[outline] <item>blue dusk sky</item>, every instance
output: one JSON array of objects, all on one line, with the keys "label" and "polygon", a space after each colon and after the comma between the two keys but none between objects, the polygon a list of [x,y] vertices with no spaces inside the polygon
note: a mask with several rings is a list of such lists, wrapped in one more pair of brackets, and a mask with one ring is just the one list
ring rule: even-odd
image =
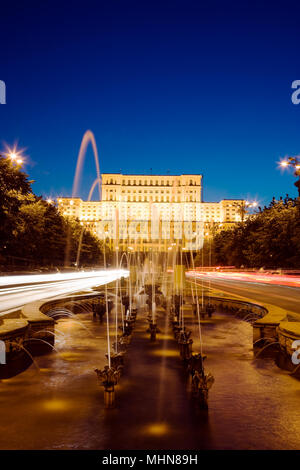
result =
[{"label": "blue dusk sky", "polygon": [[[12,1],[1,4],[0,53],[0,79],[6,82],[7,104],[0,106],[0,148],[17,143],[19,148],[25,148],[26,170],[35,181],[34,191],[45,196],[70,196],[81,137],[88,128],[94,132],[99,152],[101,172],[117,172],[141,174],[163,174],[200,173],[204,175],[204,201],[241,197],[256,199],[262,204],[287,193],[296,197],[293,173],[279,170],[277,164],[281,157],[300,154],[300,105],[293,105],[291,83],[300,78],[300,7],[294,2],[238,1],[192,1],[186,0],[158,1],[103,0],[94,1]],[[92,152],[88,149],[79,195],[85,198],[96,175]]]}]

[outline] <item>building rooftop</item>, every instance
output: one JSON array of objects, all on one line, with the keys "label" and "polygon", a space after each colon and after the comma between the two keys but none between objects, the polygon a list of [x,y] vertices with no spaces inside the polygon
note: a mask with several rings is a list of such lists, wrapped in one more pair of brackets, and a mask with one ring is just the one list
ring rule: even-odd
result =
[{"label": "building rooftop", "polygon": [[146,176],[150,177],[155,176],[173,177],[180,176],[204,176],[201,174],[167,174],[163,173],[157,174],[151,174],[147,173],[133,174],[124,173],[116,172],[118,173],[111,172],[113,173],[102,173],[102,177],[104,175],[111,175],[130,176],[130,177],[137,176]]}]

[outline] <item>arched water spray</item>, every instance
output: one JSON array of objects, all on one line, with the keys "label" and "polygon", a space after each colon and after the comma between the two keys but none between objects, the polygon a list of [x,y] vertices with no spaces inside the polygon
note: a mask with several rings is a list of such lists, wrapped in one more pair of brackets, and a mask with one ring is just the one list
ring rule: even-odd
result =
[{"label": "arched water spray", "polygon": [[78,156],[72,192],[72,197],[76,197],[78,190],[79,183],[87,148],[89,143],[91,143],[93,150],[95,161],[97,176],[97,180],[99,184],[99,198],[101,201],[101,179],[98,152],[94,135],[91,130],[87,130],[83,136]]},{"label": "arched water spray", "polygon": [[[99,198],[101,201],[101,178],[99,161],[98,152],[94,135],[91,130],[87,130],[84,135],[82,139],[77,160],[75,174],[73,182],[72,194],[72,198],[77,197],[79,183],[87,148],[90,142],[91,143],[93,151],[95,162],[96,167],[97,179],[99,190]],[[70,256],[70,227],[68,230],[66,247],[65,258],[65,266],[69,266]]]},{"label": "arched water spray", "polygon": [[273,341],[273,342],[267,344],[258,351],[258,352],[254,357],[254,359],[257,359],[260,354],[266,349],[271,346],[275,346],[273,345],[276,344],[280,345],[281,344],[277,341]]},{"label": "arched water spray", "polygon": [[[101,200],[101,178],[99,160],[98,152],[95,137],[91,130],[87,130],[84,135],[82,139],[77,160],[75,174],[73,183],[72,194],[72,198],[75,198],[77,196],[81,173],[82,173],[83,165],[88,145],[91,144],[92,146],[95,161],[97,177],[92,186],[90,190],[88,200],[90,200],[92,196],[94,190],[97,184],[99,189],[99,200]],[[107,327],[107,338],[108,358],[109,368],[110,366],[110,348],[109,325],[108,303],[107,296],[107,285],[105,286],[106,298],[106,305]],[[80,252],[84,230],[83,228],[80,235],[76,261],[77,265],[79,264]],[[68,264],[69,259],[70,245],[70,234],[68,234],[67,241],[66,255],[65,260],[65,264]],[[106,269],[106,262],[105,245],[104,248],[104,266]]]},{"label": "arched water spray", "polygon": [[22,344],[13,341],[13,342],[9,343],[14,346],[18,349],[20,349],[24,351],[32,361],[32,362],[36,368],[39,373],[40,371],[40,369],[36,361],[26,348]]}]

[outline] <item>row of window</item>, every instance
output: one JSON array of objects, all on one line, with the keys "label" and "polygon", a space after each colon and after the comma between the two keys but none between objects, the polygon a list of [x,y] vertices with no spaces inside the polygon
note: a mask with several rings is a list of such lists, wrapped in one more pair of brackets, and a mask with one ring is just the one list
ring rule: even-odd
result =
[{"label": "row of window", "polygon": [[[142,186],[148,186],[148,180],[141,180],[131,179],[127,180],[123,179],[122,181],[122,185],[137,186],[137,185]],[[175,185],[176,181],[162,180],[151,180],[153,179],[149,180],[149,185],[152,186],[154,185],[159,186],[170,186]],[[185,184],[181,184],[181,181],[177,181],[178,186],[196,186],[197,182],[193,180],[191,180]],[[114,185],[118,184],[117,180],[115,180],[111,178],[110,180],[105,180],[104,184]]]},{"label": "row of window", "polygon": [[[206,215],[210,214],[215,215],[213,214],[219,215],[220,213],[220,209],[214,208],[206,208],[204,209],[200,208],[200,213],[202,214],[206,214]],[[178,207],[174,209],[174,207],[163,207],[164,212],[165,211],[172,211],[176,210],[180,211],[182,209],[186,211],[191,211],[195,210],[195,207],[192,207],[188,206],[183,208]],[[81,209],[82,214],[83,213],[89,213],[94,212],[92,213],[102,212],[102,208],[96,207],[88,208],[90,207],[86,207]],[[133,202],[141,202],[141,196],[139,196],[139,201],[136,199],[138,198],[134,196],[128,198],[129,203],[133,197]],[[236,213],[234,210],[230,211],[226,210],[225,213],[226,216],[235,215]],[[67,211],[71,213],[76,213],[76,209],[72,208],[66,208]],[[127,209],[134,210],[140,210],[136,208],[137,207],[132,208],[128,205]],[[113,208],[108,208],[109,211],[114,210],[114,206]],[[126,208],[122,207],[119,209],[123,210]],[[169,198],[167,197],[166,198],[168,203]],[[159,198],[159,196],[158,195],[155,199]],[[163,197],[162,200],[163,202]]]},{"label": "row of window", "polygon": [[[182,198],[171,196],[173,197],[165,196],[149,196],[151,197],[145,196],[123,196],[122,201],[123,202],[151,202],[149,201],[156,202],[184,202],[180,199]],[[186,202],[196,202],[195,197],[196,196],[186,196],[185,201]],[[116,201],[118,202],[115,195],[110,195],[108,201]]]},{"label": "row of window", "polygon": [[[168,190],[155,190],[157,191],[151,190],[128,190],[124,190],[123,189],[122,194],[128,193],[126,194],[137,194],[135,193],[144,194],[166,194],[170,194],[170,191]],[[194,190],[190,190],[189,193],[192,194],[196,194],[196,191]],[[106,192],[107,196],[110,192],[116,192],[112,190],[107,190]],[[174,194],[178,195],[181,195],[181,191],[178,191]],[[187,191],[184,193],[186,194],[189,192]]]}]

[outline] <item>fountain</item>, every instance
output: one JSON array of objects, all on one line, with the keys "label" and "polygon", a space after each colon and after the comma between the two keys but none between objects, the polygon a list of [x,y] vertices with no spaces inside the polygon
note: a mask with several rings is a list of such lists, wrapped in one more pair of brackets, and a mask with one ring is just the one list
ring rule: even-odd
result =
[{"label": "fountain", "polygon": [[189,361],[190,358],[192,354],[192,347],[193,341],[190,337],[192,333],[191,331],[186,332],[185,327],[183,329],[179,331],[178,338],[178,343],[180,350],[180,356],[183,361]]},{"label": "fountain", "polygon": [[115,404],[115,387],[118,383],[121,375],[121,368],[119,365],[116,369],[110,366],[105,366],[103,370],[95,369],[97,376],[100,385],[104,387],[104,404],[106,409],[114,408]]},{"label": "fountain", "polygon": [[160,331],[157,325],[156,319],[156,315],[157,295],[161,294],[159,287],[154,281],[154,277],[153,272],[154,268],[151,262],[151,272],[152,284],[146,284],[144,288],[145,293],[147,296],[146,304],[148,305],[149,312],[148,317],[148,321],[149,325],[146,332],[150,332],[150,341],[156,341],[156,336]]},{"label": "fountain", "polygon": [[[95,161],[97,177],[96,181],[99,187],[99,196],[101,200],[101,179],[99,161],[98,152],[94,135],[90,130],[87,130],[84,135],[82,139],[78,156],[77,160],[75,173],[72,191],[72,198],[75,198],[77,196],[79,183],[87,148],[90,142],[91,143],[93,151]],[[70,233],[68,233],[67,236],[65,258],[65,266],[69,266],[70,262]],[[93,185],[94,187],[95,182],[94,182],[91,189],[90,194],[94,190]],[[79,256],[80,251],[78,246],[77,259]],[[83,230],[80,238],[82,242]]]},{"label": "fountain", "polygon": [[[124,361],[125,351],[121,351],[117,352],[111,353],[111,367],[115,369],[116,371],[119,367],[120,372],[121,372],[124,366]],[[108,360],[108,355],[106,352],[106,357]]]},{"label": "fountain", "polygon": [[[116,310],[115,319],[116,329],[114,346],[115,351],[111,354],[110,345],[109,316],[113,306],[111,301],[108,300],[107,283],[105,286],[105,294],[104,298],[99,298],[92,302],[93,319],[99,317],[101,324],[105,315],[106,314],[107,351],[106,356],[108,360],[108,365],[101,371],[97,369],[97,375],[105,390],[105,407],[108,408],[114,405],[114,387],[119,379],[123,363],[123,358],[124,352],[118,350],[118,346],[121,346],[121,342],[118,338],[118,281],[116,284],[116,298],[115,302]],[[72,198],[76,197],[78,192],[79,183],[87,148],[90,143],[92,146],[96,168],[97,177],[91,186],[88,197],[89,202],[97,185],[99,189],[99,198],[101,201],[101,178],[98,152],[95,137],[89,129],[84,135],[80,147],[76,167],[72,192]],[[132,323],[133,319],[127,319],[126,325],[124,325],[122,311],[122,325],[123,333],[128,339],[122,341],[122,345],[127,344],[132,330]],[[76,266],[79,267],[82,242],[84,231],[84,226],[80,234],[76,259]],[[70,241],[68,236],[67,241],[65,260],[65,265],[69,264]],[[104,268],[107,268],[106,258],[105,239],[104,242]],[[128,304],[129,312],[131,312],[131,293],[130,291]],[[116,257],[116,267],[118,267],[118,257]],[[130,280],[129,282],[129,290],[131,289]],[[121,259],[120,265],[123,263]]]},{"label": "fountain", "polygon": [[[80,234],[77,252],[76,261],[76,267],[79,268],[80,260],[80,256],[82,244],[83,235],[84,233],[85,227],[83,226]],[[98,183],[101,185],[101,181],[98,177],[93,183],[90,189],[87,201],[90,202],[91,199],[95,188]],[[101,197],[101,186],[99,186],[99,197]]]},{"label": "fountain", "polygon": [[209,318],[211,318],[213,313],[214,313],[215,309],[213,305],[209,302],[210,303],[207,303],[205,310],[205,311],[207,314]]},{"label": "fountain", "polygon": [[[129,279],[125,295],[122,294],[122,287],[120,287],[118,281],[116,283],[115,304],[115,340],[113,344],[113,352],[110,351],[109,318],[108,314],[110,310],[107,298],[107,286],[105,286],[105,296],[106,306],[102,305],[102,312],[106,311],[108,350],[105,355],[109,364],[105,366],[103,370],[96,369],[97,376],[100,383],[104,388],[104,403],[106,409],[113,408],[115,404],[115,386],[119,382],[124,365],[124,359],[127,348],[131,341],[132,334],[136,319],[137,313],[137,309],[132,300],[132,291],[131,280]],[[130,257],[124,252],[121,257],[120,262],[118,260],[118,253],[116,253],[116,266],[121,268],[124,257],[127,261],[127,267],[130,271]],[[122,324],[119,328],[118,324],[118,306],[119,298],[121,302]],[[122,329],[122,335],[118,336],[118,329]],[[106,267],[106,259],[104,255],[104,262]],[[125,311],[125,319],[123,315],[123,308]]]},{"label": "fountain", "polygon": [[[161,304],[167,313],[172,325],[175,337],[179,345],[180,357],[191,372],[195,390],[202,390],[205,396],[207,386],[212,382],[210,376],[204,375],[203,362],[197,355],[193,355],[191,331],[186,330],[184,308],[186,292],[185,277],[185,266],[183,260],[183,251],[182,242],[172,243],[173,265],[173,281],[168,290],[167,273],[169,250],[167,251],[165,243],[165,258],[164,262],[160,252],[161,244],[160,215],[155,204],[150,200],[150,211],[152,223],[157,228],[156,222],[158,221],[158,233],[152,234],[152,238],[158,240],[158,250],[153,246],[149,258],[146,258],[142,267],[140,256],[136,256],[133,248],[129,246],[128,253],[123,252],[119,261],[118,245],[115,259],[116,267],[120,268],[125,258],[131,275],[128,279],[126,288],[117,281],[115,287],[115,335],[112,352],[111,347],[109,322],[112,309],[112,304],[108,299],[107,285],[105,285],[105,296],[91,303],[94,318],[99,317],[101,324],[106,313],[107,352],[106,356],[108,363],[103,370],[96,370],[99,381],[104,386],[105,402],[105,408],[111,408],[114,403],[114,387],[119,381],[124,363],[124,355],[131,341],[137,313],[137,300],[141,301],[142,291],[147,298],[146,303],[148,307],[148,330],[151,342],[155,342],[160,331],[157,324],[157,310]],[[99,194],[101,199],[101,179],[98,155],[95,139],[90,130],[84,134],[79,152],[73,186],[72,197],[76,197],[78,189],[79,180],[87,147],[91,142],[93,149],[97,172],[97,176],[89,192],[88,201],[90,201],[95,188],[99,184]],[[202,305],[200,310],[197,288],[192,285],[191,289],[192,299],[192,312],[198,319],[200,343],[200,357],[202,358],[202,345],[200,315],[207,315],[211,318],[214,308],[209,302],[204,309],[203,288],[202,286]],[[81,232],[77,251],[76,266],[79,267],[84,227]],[[118,310],[119,302],[122,319],[122,325],[118,325]],[[161,277],[164,291],[163,296],[158,283]],[[163,272],[162,277],[158,266],[161,261],[163,266]],[[106,269],[106,251],[104,242],[104,266]],[[116,222],[118,225],[118,213],[116,213]],[[117,334],[120,329],[123,335]],[[191,252],[191,261],[193,264],[193,257]],[[198,366],[201,361],[202,367]]]},{"label": "fountain", "polygon": [[208,409],[208,393],[214,382],[214,377],[209,373],[207,374],[199,372],[195,369],[192,379],[192,393],[193,397],[197,399],[200,408],[204,409]]},{"label": "fountain", "polygon": [[[185,269],[182,258],[182,248],[179,248],[179,253],[177,249],[173,260],[174,286],[175,294],[171,297],[173,306],[170,310],[170,320],[172,325],[175,338],[179,344],[180,356],[191,377],[192,396],[197,399],[197,403],[201,409],[208,409],[208,392],[214,382],[214,378],[210,373],[205,374],[203,361],[206,357],[202,352],[201,316],[207,314],[210,318],[215,309],[210,302],[204,307],[204,286],[202,285],[202,304],[201,309],[199,304],[198,287],[196,282],[194,288],[191,282],[191,307],[193,316],[197,318],[198,322],[200,346],[200,353],[196,354],[192,354],[192,347],[193,341],[191,337],[192,332],[186,330],[184,316],[184,295],[186,291],[185,284]],[[190,255],[192,268],[194,269],[194,259],[191,251]],[[186,254],[187,267],[190,264]]]},{"label": "fountain", "polygon": [[[101,297],[99,297],[93,301],[92,304],[93,319],[97,319],[97,315],[99,317],[100,323],[103,323],[103,318],[106,312],[106,299]],[[107,304],[108,312],[109,314],[112,310],[113,306],[113,301],[111,300],[107,300]]]}]

